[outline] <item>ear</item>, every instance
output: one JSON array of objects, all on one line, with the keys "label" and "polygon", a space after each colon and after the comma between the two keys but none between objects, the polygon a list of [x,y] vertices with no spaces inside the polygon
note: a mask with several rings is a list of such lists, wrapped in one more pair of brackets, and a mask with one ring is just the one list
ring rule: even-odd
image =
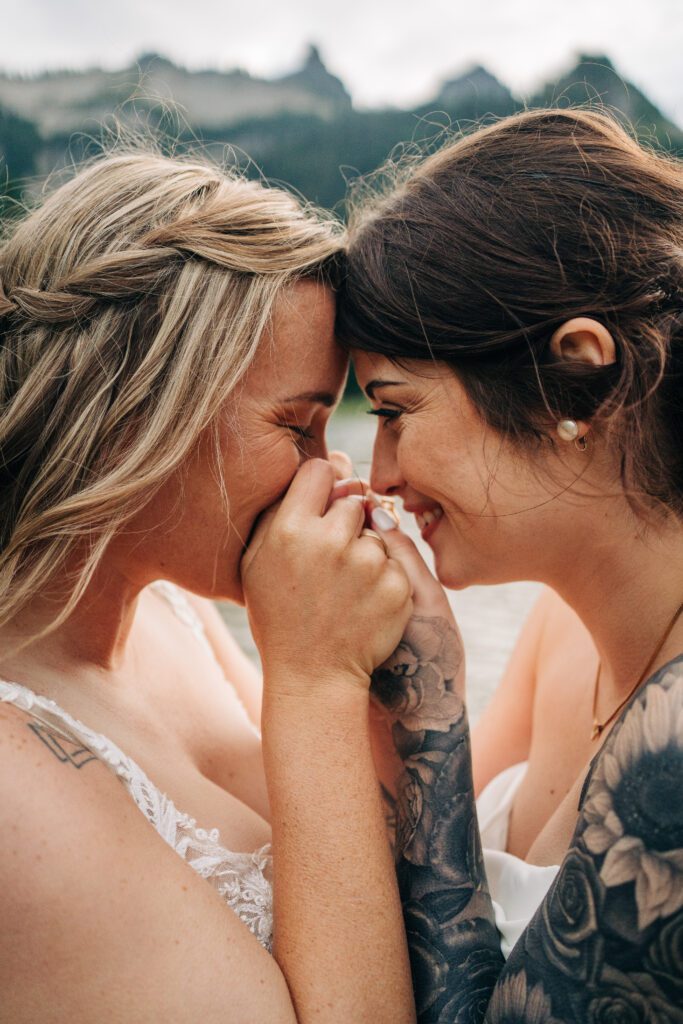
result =
[{"label": "ear", "polygon": [[578,317],[565,322],[553,333],[550,343],[550,350],[558,361],[570,361],[596,366],[604,366],[616,362],[616,348],[612,336],[605,326],[592,318]]}]

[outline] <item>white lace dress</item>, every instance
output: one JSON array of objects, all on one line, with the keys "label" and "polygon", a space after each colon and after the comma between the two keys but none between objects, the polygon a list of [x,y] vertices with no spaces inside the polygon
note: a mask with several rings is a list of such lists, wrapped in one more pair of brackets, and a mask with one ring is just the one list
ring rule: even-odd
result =
[{"label": "white lace dress", "polygon": [[[0,701],[12,703],[68,740],[81,745],[109,766],[126,788],[137,806],[161,837],[187,864],[216,889],[220,896],[242,920],[266,949],[270,951],[272,938],[272,888],[267,876],[271,863],[270,845],[251,853],[234,853],[222,847],[218,829],[207,830],[197,827],[195,820],[176,808],[172,801],[156,787],[139,766],[104,735],[93,731],[71,716],[54,702],[17,683],[0,680]],[[151,586],[165,597],[178,616],[213,654],[198,617],[179,589],[163,580]]]}]

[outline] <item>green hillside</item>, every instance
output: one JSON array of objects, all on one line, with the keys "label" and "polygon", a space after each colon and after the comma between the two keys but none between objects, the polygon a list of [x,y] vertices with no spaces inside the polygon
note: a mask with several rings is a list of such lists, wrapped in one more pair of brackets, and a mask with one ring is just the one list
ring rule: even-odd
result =
[{"label": "green hillside", "polygon": [[[197,123],[169,129],[175,143],[196,145],[198,141],[220,157],[228,146],[248,174],[287,184],[309,199],[328,207],[340,207],[348,179],[371,172],[399,145],[429,141],[434,146],[445,138],[444,129],[456,130],[522,109],[525,103],[481,66],[445,83],[433,101],[412,110],[357,111],[347,102],[343,84],[327,72],[316,49],[312,49],[302,71],[281,80],[283,88],[318,90],[335,98],[334,114],[325,116],[292,110],[238,120],[222,127]],[[683,130],[669,121],[637,87],[621,78],[606,56],[581,56],[576,66],[558,80],[547,84],[525,104],[531,107],[585,104],[604,105],[633,127],[643,140],[683,156]],[[84,122],[85,135],[72,132],[42,136],[30,121],[0,109],[0,180],[6,182],[46,173],[65,162],[67,151],[76,160],[86,145],[92,148],[93,122]],[[144,115],[154,124],[154,107],[144,100],[138,103]],[[184,84],[192,73],[182,70]],[[130,106],[125,113],[130,121]]]},{"label": "green hillside", "polygon": [[683,156],[683,131],[664,116],[652,102],[633,84],[622,79],[607,56],[590,56],[582,55],[573,69],[556,82],[546,84],[532,100],[530,105],[535,107],[558,106],[571,106],[583,104],[601,104],[610,109],[626,123],[630,124],[643,141],[657,144]]}]

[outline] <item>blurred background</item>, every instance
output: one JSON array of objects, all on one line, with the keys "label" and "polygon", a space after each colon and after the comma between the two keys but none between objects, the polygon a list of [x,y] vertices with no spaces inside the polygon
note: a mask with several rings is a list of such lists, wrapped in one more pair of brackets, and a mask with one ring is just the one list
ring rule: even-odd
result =
[{"label": "blurred background", "polygon": [[[462,130],[527,107],[586,104],[607,106],[647,144],[683,156],[683,0],[583,0],[550,5],[542,0],[422,0],[418,3],[304,0],[229,3],[224,0],[117,0],[116,5],[78,0],[23,0],[23,5],[4,3],[0,41],[0,213],[10,218],[39,192],[48,176],[95,152],[104,133],[117,122],[155,135],[168,149],[201,148],[257,177],[261,175],[343,215],[347,186],[408,144],[439,145],[445,129]],[[472,589],[452,596],[468,650],[470,703],[475,717],[496,685],[521,623],[539,590],[535,583]],[[332,423],[331,446],[348,450],[360,474],[368,476],[373,424],[359,412],[360,400],[351,380],[346,400]],[[243,611],[225,606],[222,610],[244,646],[254,654]]]}]

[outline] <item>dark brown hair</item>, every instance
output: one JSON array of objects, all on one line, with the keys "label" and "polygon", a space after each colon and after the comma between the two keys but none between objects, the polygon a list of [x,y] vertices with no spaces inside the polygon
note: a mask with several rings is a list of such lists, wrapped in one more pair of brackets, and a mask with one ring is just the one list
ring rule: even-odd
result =
[{"label": "dark brown hair", "polygon": [[[519,443],[530,446],[551,435],[548,424],[565,417],[591,420],[593,428],[606,427],[621,456],[622,481],[629,496],[683,514],[683,165],[675,159],[643,149],[607,112],[581,109],[527,111],[461,137],[394,177],[391,190],[381,189],[351,212],[347,275],[339,296],[338,335],[345,345],[379,353],[397,361],[437,359],[451,365],[485,422]],[[555,329],[574,316],[592,316],[610,329],[617,348],[616,365],[597,368],[554,360],[548,345]]]}]

